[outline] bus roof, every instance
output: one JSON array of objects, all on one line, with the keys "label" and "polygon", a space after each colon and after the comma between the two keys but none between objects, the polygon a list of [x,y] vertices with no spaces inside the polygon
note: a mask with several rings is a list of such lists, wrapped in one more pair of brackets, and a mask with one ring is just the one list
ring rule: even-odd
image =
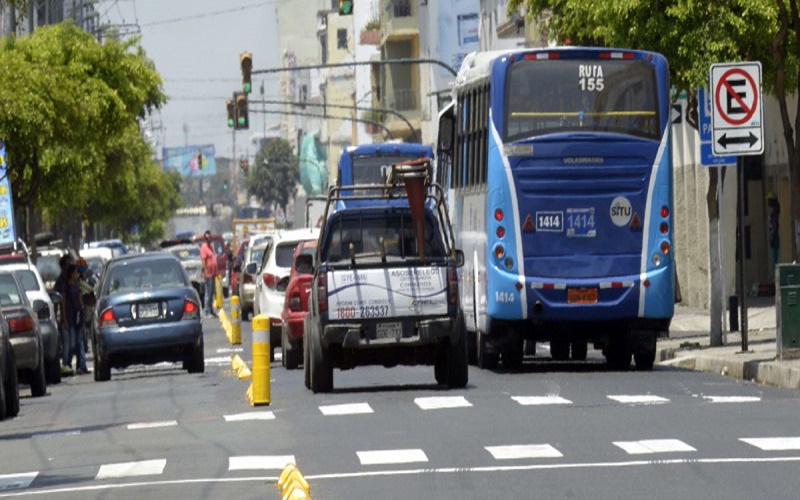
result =
[{"label": "bus roof", "polygon": [[376,156],[393,154],[408,155],[432,156],[433,152],[432,147],[428,145],[417,143],[373,143],[346,147],[343,153],[348,153],[354,156]]}]

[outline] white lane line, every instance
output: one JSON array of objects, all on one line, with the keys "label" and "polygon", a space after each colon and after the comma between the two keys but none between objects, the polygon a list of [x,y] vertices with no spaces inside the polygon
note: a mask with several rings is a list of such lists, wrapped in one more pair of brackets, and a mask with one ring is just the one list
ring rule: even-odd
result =
[{"label": "white lane line", "polygon": [[34,472],[0,475],[0,491],[15,489],[28,488],[38,475],[38,471]]},{"label": "white lane line", "polygon": [[761,397],[749,396],[704,396],[703,398],[707,400],[712,403],[736,403],[757,402],[761,401]]},{"label": "white lane line", "polygon": [[428,462],[428,458],[422,449],[399,449],[397,450],[385,450],[363,451],[358,451],[357,454],[362,465],[397,464],[405,463]]},{"label": "white lane line", "polygon": [[205,358],[204,361],[205,365],[216,366],[226,365],[230,364],[231,360],[230,356],[221,356],[217,357]]},{"label": "white lane line", "polygon": [[533,405],[568,405],[573,404],[573,402],[559,396],[512,396],[512,399],[524,406]]},{"label": "white lane line", "polygon": [[129,424],[127,427],[128,430],[135,430],[157,428],[177,426],[178,425],[177,421],[173,420],[171,421],[151,422],[137,423]]},{"label": "white lane line", "polygon": [[220,348],[216,349],[216,353],[218,354],[233,353],[239,353],[244,352],[244,349],[240,347],[236,347],[232,348]]},{"label": "white lane line", "polygon": [[537,444],[535,445],[519,445],[499,446],[485,447],[485,449],[491,453],[494,458],[498,460],[533,458],[559,458],[563,456],[557,449],[548,444]]},{"label": "white lane line", "polygon": [[229,415],[225,415],[224,418],[226,422],[250,421],[255,420],[274,420],[275,418],[273,412],[269,411],[260,411],[256,412],[251,412]]},{"label": "white lane line", "polygon": [[370,414],[374,412],[368,403],[354,403],[352,404],[345,404],[321,406],[319,408],[322,414],[326,416],[334,416],[360,414]]},{"label": "white lane line", "polygon": [[765,451],[777,451],[800,450],[800,437],[774,437],[772,438],[740,438],[740,440]]},{"label": "white lane line", "polygon": [[277,470],[282,470],[289,464],[296,464],[295,455],[264,455],[262,456],[239,456],[229,457],[229,470],[268,470],[272,469]]},{"label": "white lane line", "polygon": [[52,438],[59,437],[64,437],[80,435],[82,431],[78,430],[70,430],[66,431],[60,431],[47,433],[33,434],[32,439]]},{"label": "white lane line", "polygon": [[671,452],[688,452],[697,451],[695,448],[677,439],[661,439],[657,440],[623,441],[614,442],[613,444],[632,455],[639,454],[666,453]]},{"label": "white lane line", "polygon": [[414,402],[423,410],[442,409],[466,407],[471,407],[472,405],[462,396],[450,396],[446,397],[431,397],[415,398]]},{"label": "white lane line", "polygon": [[608,395],[607,398],[624,404],[660,404],[669,402],[669,399],[653,395]]},{"label": "white lane line", "polygon": [[153,460],[102,465],[95,479],[103,479],[127,477],[151,475],[158,475],[162,474],[166,464],[166,459]]}]

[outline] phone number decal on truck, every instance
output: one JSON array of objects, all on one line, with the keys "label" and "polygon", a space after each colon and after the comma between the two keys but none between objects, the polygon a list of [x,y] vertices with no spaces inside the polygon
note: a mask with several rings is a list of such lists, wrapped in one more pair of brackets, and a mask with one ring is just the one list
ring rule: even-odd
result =
[{"label": "phone number decal on truck", "polygon": [[377,269],[338,271],[328,271],[329,310],[330,320],[366,319],[390,317],[430,315],[443,315],[448,313],[446,268],[426,267],[420,268]]}]

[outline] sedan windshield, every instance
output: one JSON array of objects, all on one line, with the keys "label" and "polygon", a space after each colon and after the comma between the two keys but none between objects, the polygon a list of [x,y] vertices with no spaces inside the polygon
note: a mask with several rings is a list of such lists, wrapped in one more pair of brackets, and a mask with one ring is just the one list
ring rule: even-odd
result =
[{"label": "sedan windshield", "polygon": [[24,304],[22,295],[12,274],[4,273],[0,275],[0,305],[4,306]]},{"label": "sedan windshield", "polygon": [[191,247],[183,247],[172,249],[171,248],[171,252],[181,261],[194,260],[200,260],[200,248],[193,246]]},{"label": "sedan windshield", "polygon": [[138,262],[122,262],[108,269],[108,275],[104,281],[103,294],[111,295],[163,288],[170,288],[187,286],[185,280],[185,274],[178,262],[166,260],[151,260]]}]

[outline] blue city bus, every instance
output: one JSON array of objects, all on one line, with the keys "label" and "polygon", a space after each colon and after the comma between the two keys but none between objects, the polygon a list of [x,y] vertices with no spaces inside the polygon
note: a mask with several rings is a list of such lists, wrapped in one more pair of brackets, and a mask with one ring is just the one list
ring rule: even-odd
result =
[{"label": "blue city bus", "polygon": [[461,275],[461,303],[471,335],[471,359],[483,368],[493,368],[501,361],[506,368],[518,368],[534,342],[549,342],[553,360],[586,359],[589,342],[602,351],[611,367],[625,370],[634,358],[637,369],[652,369],[657,337],[667,335],[674,310],[673,199],[670,127],[670,89],[668,63],[662,55],[645,51],[596,48],[560,47],[542,49],[469,54],[454,83],[452,103],[441,113],[437,149],[437,182],[448,188],[457,248],[463,249],[466,262]]},{"label": "blue city bus", "polygon": [[337,183],[340,187],[356,184],[383,184],[382,173],[382,167],[388,165],[425,157],[433,158],[433,150],[432,146],[416,143],[374,143],[347,147],[343,149],[339,161]]}]

